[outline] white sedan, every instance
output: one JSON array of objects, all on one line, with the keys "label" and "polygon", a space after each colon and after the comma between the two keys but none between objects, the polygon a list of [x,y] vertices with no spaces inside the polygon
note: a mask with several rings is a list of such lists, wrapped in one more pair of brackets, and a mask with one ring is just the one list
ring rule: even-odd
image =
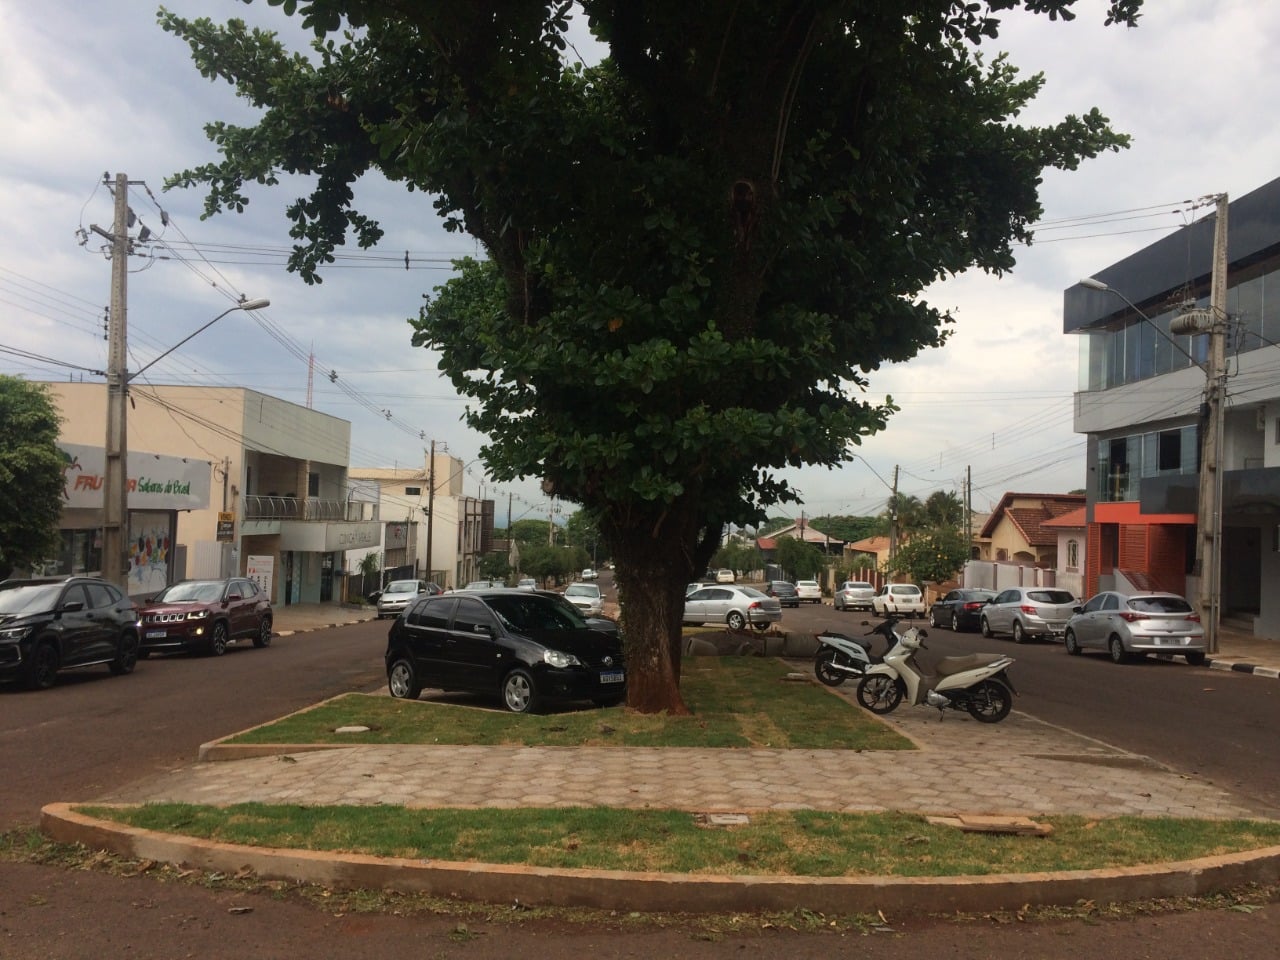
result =
[{"label": "white sedan", "polygon": [[820,603],[822,598],[821,588],[819,584],[816,580],[796,580],[795,585],[798,597],[801,602]]}]

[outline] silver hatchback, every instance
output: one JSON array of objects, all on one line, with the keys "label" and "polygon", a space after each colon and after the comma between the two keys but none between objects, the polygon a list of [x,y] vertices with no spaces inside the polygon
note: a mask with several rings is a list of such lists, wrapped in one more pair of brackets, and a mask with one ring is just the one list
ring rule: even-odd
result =
[{"label": "silver hatchback", "polygon": [[1067,590],[1042,587],[1013,587],[1002,591],[981,610],[980,627],[982,635],[989,638],[997,634],[1009,634],[1016,644],[1035,637],[1062,640],[1068,620],[1075,614],[1079,601]]},{"label": "silver hatchback", "polygon": [[1133,594],[1108,591],[1092,597],[1068,623],[1064,640],[1068,654],[1077,655],[1089,648],[1106,650],[1115,663],[1124,663],[1131,655],[1174,654],[1183,656],[1189,665],[1202,665],[1206,658],[1206,642],[1200,618],[1187,600],[1176,594],[1160,592]]},{"label": "silver hatchback", "polygon": [[871,602],[877,590],[871,583],[863,581],[845,581],[840,584],[833,596],[833,604],[836,611],[855,610],[861,609],[871,611],[873,607]]}]

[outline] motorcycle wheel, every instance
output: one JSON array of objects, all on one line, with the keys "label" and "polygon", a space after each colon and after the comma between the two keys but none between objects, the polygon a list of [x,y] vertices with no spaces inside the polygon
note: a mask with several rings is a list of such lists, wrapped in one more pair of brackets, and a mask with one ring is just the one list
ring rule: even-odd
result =
[{"label": "motorcycle wheel", "polygon": [[968,711],[974,719],[984,723],[997,723],[1009,715],[1012,705],[1012,695],[1008,687],[994,680],[984,680],[972,690],[968,704]]},{"label": "motorcycle wheel", "polygon": [[859,704],[874,714],[882,715],[892,712],[900,703],[903,697],[902,689],[896,679],[880,674],[863,677],[859,683],[856,693]]},{"label": "motorcycle wheel", "polygon": [[815,659],[815,674],[819,681],[825,685],[833,687],[841,685],[848,678],[848,674],[835,668],[834,664],[838,655],[836,651],[828,649],[820,652]]}]

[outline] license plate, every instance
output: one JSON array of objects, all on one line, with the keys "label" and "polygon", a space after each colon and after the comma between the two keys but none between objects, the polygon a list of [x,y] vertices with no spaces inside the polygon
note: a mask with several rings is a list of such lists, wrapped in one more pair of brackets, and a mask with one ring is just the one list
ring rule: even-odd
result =
[{"label": "license plate", "polygon": [[621,683],[624,681],[624,671],[601,671],[599,679],[602,684]]},{"label": "license plate", "polygon": [[168,633],[164,630],[152,630],[146,632],[145,637],[147,639],[156,639],[165,638]]}]

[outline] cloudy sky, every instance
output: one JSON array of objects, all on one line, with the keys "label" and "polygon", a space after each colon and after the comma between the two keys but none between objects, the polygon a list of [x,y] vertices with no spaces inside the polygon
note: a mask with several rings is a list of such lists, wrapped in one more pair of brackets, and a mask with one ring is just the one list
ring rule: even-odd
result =
[{"label": "cloudy sky", "polygon": [[[426,199],[374,182],[360,190],[361,208],[381,221],[387,236],[373,256],[353,249],[313,288],[282,269],[289,242],[283,208],[302,188],[256,193],[248,213],[201,221],[201,191],[162,191],[167,175],[216,157],[201,128],[206,120],[249,120],[227,85],[208,82],[195,71],[181,42],[159,30],[149,0],[0,1],[0,94],[6,106],[0,163],[0,372],[37,379],[90,378],[107,364],[102,317],[110,296],[110,265],[94,226],[110,230],[113,204],[103,176],[129,175],[131,207],[160,240],[130,262],[128,317],[130,368],[136,370],[229,307],[239,295],[272,300],[256,317],[235,312],[142,375],[152,382],[238,384],[304,404],[310,390],[314,407],[352,422],[352,465],[419,465],[430,439],[465,461],[475,461],[481,441],[460,419],[464,406],[427,351],[410,349],[405,318],[416,313],[422,295],[447,279],[450,258],[480,252],[469,239],[443,232]],[[1061,332],[1062,290],[1204,214],[1190,202],[1221,191],[1236,199],[1280,174],[1280,131],[1269,111],[1280,88],[1280,4],[1258,0],[1150,0],[1139,29],[1102,28],[1104,0],[1081,0],[1074,23],[1011,16],[999,45],[1025,73],[1044,72],[1047,86],[1025,121],[1046,124],[1096,106],[1134,140],[1131,149],[1044,179],[1042,225],[1012,274],[998,279],[979,274],[956,277],[928,292],[934,303],[956,310],[957,331],[947,346],[872,376],[870,396],[891,395],[901,408],[886,432],[865,442],[860,459],[836,471],[809,469],[790,476],[803,494],[806,515],[878,513],[896,468],[904,494],[958,491],[971,470],[975,509],[986,509],[1006,491],[1060,492],[1084,486],[1083,439],[1071,431],[1079,343]],[[169,0],[168,8],[185,16],[236,17],[301,38],[298,29],[263,0]],[[467,469],[466,492],[510,500],[515,518],[546,510],[536,482],[492,486],[477,461]]]}]

